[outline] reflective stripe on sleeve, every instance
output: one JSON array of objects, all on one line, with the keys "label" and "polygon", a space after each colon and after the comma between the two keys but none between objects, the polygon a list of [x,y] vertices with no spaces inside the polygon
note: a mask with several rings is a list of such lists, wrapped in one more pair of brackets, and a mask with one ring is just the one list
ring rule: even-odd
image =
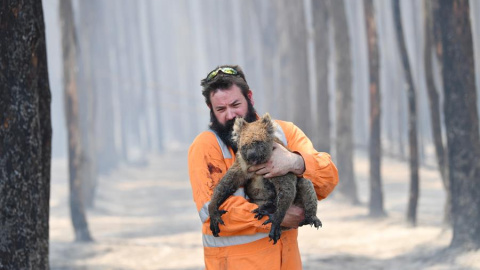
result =
[{"label": "reflective stripe on sleeve", "polygon": [[[200,219],[202,223],[205,223],[206,221],[209,217],[208,207],[210,203],[210,201],[208,202],[206,202],[200,210],[199,213]],[[243,187],[239,187],[232,196],[241,196],[248,199],[247,196]]]},{"label": "reflective stripe on sleeve", "polygon": [[207,235],[203,234],[203,243],[204,247],[223,247],[243,244],[250,243],[263,238],[268,237],[268,233],[255,233],[257,234],[250,235],[228,236],[219,237],[215,237],[212,235]]},{"label": "reflective stripe on sleeve", "polygon": [[214,130],[210,129],[209,130],[209,131],[215,134],[217,141],[220,147],[224,158],[229,159],[233,158],[232,157],[232,156],[227,145],[224,143]]},{"label": "reflective stripe on sleeve", "polygon": [[284,132],[280,125],[278,123],[274,122],[275,123],[274,128],[275,126],[275,131],[274,135],[286,146],[287,146],[287,140]]}]

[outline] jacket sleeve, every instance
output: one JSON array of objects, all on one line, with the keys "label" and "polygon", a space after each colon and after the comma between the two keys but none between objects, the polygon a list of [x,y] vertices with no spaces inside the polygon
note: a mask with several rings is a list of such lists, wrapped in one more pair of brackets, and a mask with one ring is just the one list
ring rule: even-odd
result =
[{"label": "jacket sleeve", "polygon": [[280,122],[280,124],[285,133],[287,140],[289,149],[301,155],[305,162],[305,172],[303,173],[303,177],[312,181],[318,198],[320,200],[324,199],[333,191],[339,180],[337,168],[331,159],[331,157],[328,153],[315,151],[312,143],[302,130],[290,122]]},{"label": "jacket sleeve", "polygon": [[[215,187],[227,171],[227,164],[233,163],[233,160],[225,160],[214,134],[209,132],[204,132],[196,138],[190,147],[188,155],[188,163],[190,180],[192,188],[193,197],[203,225],[203,234],[213,234],[210,230],[210,220],[208,216],[208,206]],[[256,204],[251,203],[240,194],[236,194],[228,198],[219,208],[228,212],[221,216],[226,225],[220,225],[220,236],[239,235],[243,235],[254,234],[258,232],[268,232],[271,225],[261,225],[268,217],[264,217],[261,221],[254,218],[252,211],[258,207]]]}]

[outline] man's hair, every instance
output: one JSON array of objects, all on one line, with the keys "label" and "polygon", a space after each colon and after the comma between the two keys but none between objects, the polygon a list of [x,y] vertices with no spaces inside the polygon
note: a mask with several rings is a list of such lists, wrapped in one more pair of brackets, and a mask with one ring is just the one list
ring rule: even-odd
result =
[{"label": "man's hair", "polygon": [[226,67],[232,68],[238,71],[236,75],[227,74],[219,71],[217,75],[209,80],[207,80],[208,74],[207,77],[201,80],[202,91],[202,95],[205,97],[205,101],[208,106],[211,106],[210,96],[212,92],[214,93],[220,89],[228,89],[234,84],[240,88],[244,96],[248,101],[248,92],[250,89],[248,85],[244,74],[241,68],[237,65],[223,65],[213,69],[215,70]]}]

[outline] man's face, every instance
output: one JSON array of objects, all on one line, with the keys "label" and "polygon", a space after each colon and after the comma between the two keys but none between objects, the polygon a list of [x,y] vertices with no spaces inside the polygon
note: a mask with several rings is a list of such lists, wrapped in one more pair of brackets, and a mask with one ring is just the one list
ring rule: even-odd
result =
[{"label": "man's face", "polygon": [[[244,117],[247,113],[248,109],[248,105],[247,100],[242,93],[240,88],[234,84],[230,88],[226,89],[222,89],[210,94],[211,108],[217,120],[220,124],[225,125],[229,121],[238,117]],[[249,96],[251,96],[251,92],[249,92]]]},{"label": "man's face", "polygon": [[248,94],[249,101],[246,99],[238,86],[234,85],[227,89],[221,89],[210,95],[211,105],[211,128],[216,131],[221,139],[236,152],[237,148],[232,139],[232,134],[234,122],[236,117],[243,117],[248,122],[256,121],[256,112],[253,106],[252,94],[250,90]]}]

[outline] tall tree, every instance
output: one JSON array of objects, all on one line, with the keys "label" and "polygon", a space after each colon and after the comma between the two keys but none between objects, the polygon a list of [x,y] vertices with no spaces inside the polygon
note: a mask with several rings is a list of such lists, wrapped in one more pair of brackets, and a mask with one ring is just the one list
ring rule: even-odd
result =
[{"label": "tall tree", "polygon": [[447,196],[444,209],[444,223],[450,223],[451,205],[451,198],[449,190],[448,166],[447,153],[442,136],[441,114],[439,93],[435,84],[433,70],[432,53],[435,48],[436,40],[434,36],[434,30],[433,26],[434,20],[434,10],[438,13],[438,0],[424,0],[424,31],[425,35],[424,48],[424,60],[427,92],[429,101],[431,128],[436,156],[437,164]]},{"label": "tall tree", "polygon": [[329,53],[329,44],[328,5],[327,0],[312,0],[313,22],[315,53],[315,66],[317,82],[316,87],[317,112],[316,113],[317,120],[314,125],[316,129],[312,140],[316,148],[320,151],[330,152],[330,146],[331,142],[330,135],[331,128],[330,121],[330,116],[329,103],[330,99],[329,94],[328,71]]},{"label": "tall tree", "polygon": [[445,97],[444,108],[447,138],[450,185],[452,200],[453,237],[451,247],[480,249],[480,195],[480,144],[479,125],[475,79],[475,70],[473,57],[473,47],[468,0],[441,0],[440,5],[440,11],[442,35],[443,59],[443,80]]},{"label": "tall tree", "polygon": [[69,148],[68,152],[70,188],[70,211],[75,234],[75,241],[92,241],[88,227],[85,210],[85,203],[83,194],[83,188],[84,180],[87,175],[85,165],[85,154],[81,144],[81,132],[80,127],[78,93],[77,95],[76,50],[77,45],[76,41],[72,5],[71,0],[65,0],[60,2],[60,13],[62,29],[62,42],[64,70],[64,86],[65,100],[66,120],[67,124]]},{"label": "tall tree", "polygon": [[275,2],[278,11],[277,24],[279,35],[279,50],[281,65],[281,74],[282,88],[286,89],[285,93],[283,97],[285,106],[283,112],[286,120],[290,120],[297,124],[307,135],[312,136],[312,117],[310,101],[307,54],[306,23],[303,5],[297,3],[293,1],[282,0]]},{"label": "tall tree", "polygon": [[409,115],[408,120],[409,147],[410,183],[410,188],[407,212],[407,221],[415,227],[416,223],[417,209],[419,193],[419,177],[417,128],[416,92],[412,77],[403,31],[401,19],[401,13],[399,0],[394,0],[393,4],[394,22],[395,24],[397,37],[404,74],[406,77],[406,83],[408,102],[408,111]]},{"label": "tall tree", "polygon": [[329,7],[334,28],[335,51],[336,67],[336,121],[337,125],[336,130],[336,138],[335,142],[338,170],[342,180],[339,183],[339,193],[349,202],[353,204],[358,204],[359,202],[357,191],[357,187],[355,182],[353,156],[354,156],[353,137],[353,111],[351,58],[349,33],[344,0],[336,1],[330,0]]},{"label": "tall tree", "polygon": [[374,8],[373,0],[364,0],[364,9],[366,22],[369,64],[369,80],[370,102],[370,143],[369,147],[370,169],[370,190],[369,211],[369,215],[375,217],[385,216],[383,199],[383,195],[381,173],[381,129],[380,125],[381,107],[381,100],[379,78],[379,56],[376,18]]},{"label": "tall tree", "polygon": [[44,19],[41,1],[33,0],[3,2],[0,15],[0,138],[0,269],[48,269],[49,213],[51,146],[52,131],[50,110],[51,96],[48,80]]}]

